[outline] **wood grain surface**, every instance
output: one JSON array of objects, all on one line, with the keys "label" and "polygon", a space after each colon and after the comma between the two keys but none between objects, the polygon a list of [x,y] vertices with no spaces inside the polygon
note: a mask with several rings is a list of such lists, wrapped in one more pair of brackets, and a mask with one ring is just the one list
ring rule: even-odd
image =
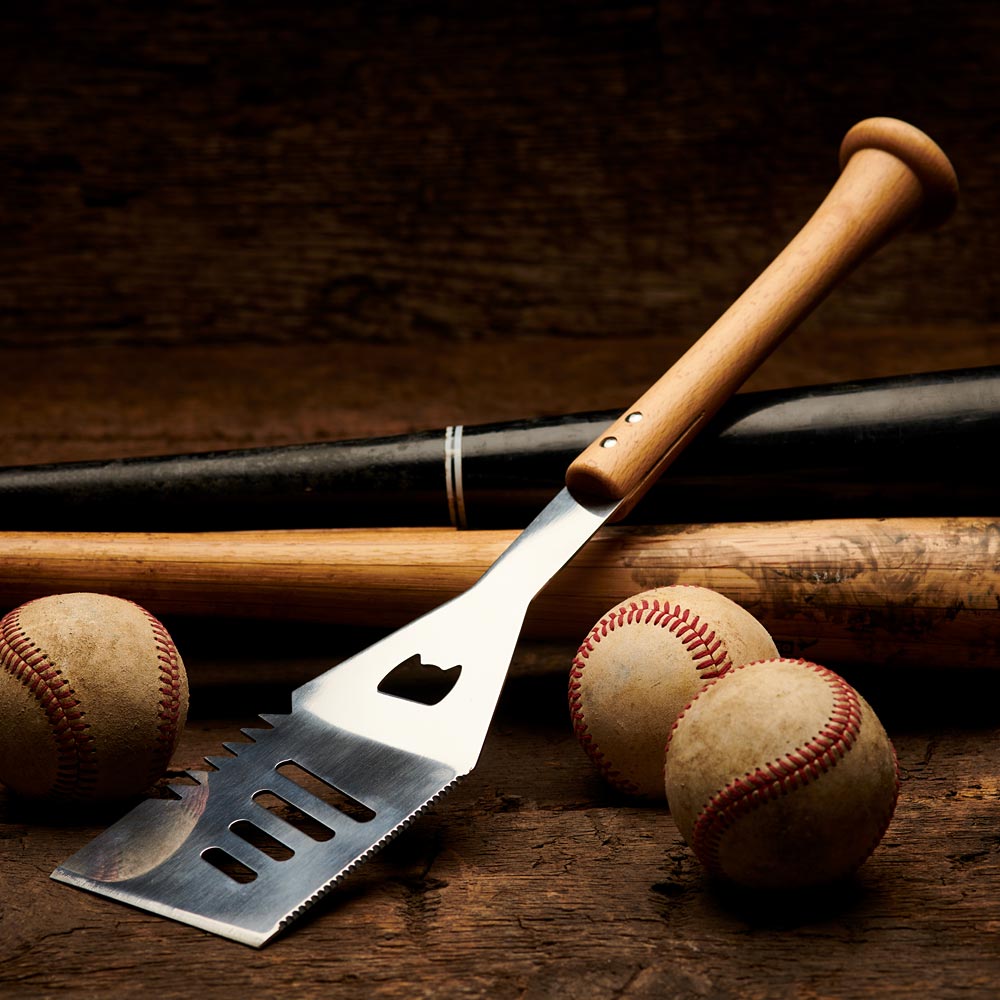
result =
[{"label": "wood grain surface", "polygon": [[[995,715],[967,707],[968,698],[943,699],[935,683],[900,693],[893,687],[867,693],[893,736],[904,776],[899,807],[884,842],[856,879],[833,891],[788,897],[751,896],[709,884],[663,809],[633,806],[604,788],[568,728],[563,671],[511,682],[478,768],[429,815],[264,951],[256,952],[49,881],[46,872],[102,829],[109,816],[53,821],[4,799],[3,925],[0,976],[8,996],[183,996],[196,985],[202,995],[437,997],[738,997],[989,996],[1000,973],[995,905],[1000,877]],[[193,767],[254,719],[236,714],[230,705],[223,720],[196,716],[189,724],[174,765]],[[993,700],[1000,692],[994,682],[981,691]]]},{"label": "wood grain surface", "polygon": [[[935,138],[954,161],[963,191],[957,216],[941,231],[899,239],[852,276],[749,383],[760,388],[1000,362],[997,298],[1000,33],[994,7],[978,0],[926,5],[821,1],[800,9],[772,1],[639,4],[592,0],[466,4],[180,1],[170,4],[10,0],[0,11],[0,461],[13,464],[342,438],[616,406],[637,395],[711,324],[803,222],[837,174],[837,146],[849,125],[875,114],[906,118]],[[256,952],[49,881],[48,873],[114,817],[34,809],[0,791],[0,992],[9,997],[276,997],[723,998],[994,997],[1000,976],[1000,671],[912,664],[903,672],[844,668],[888,728],[903,767],[901,804],[884,843],[855,879],[834,892],[789,898],[746,896],[707,882],[664,811],[631,805],[605,788],[571,735],[565,688],[575,640],[523,641],[479,767],[432,812],[268,949]],[[190,671],[193,709],[172,772],[194,767],[262,713],[286,710],[290,689],[367,642],[378,629],[173,615],[168,621]]]}]

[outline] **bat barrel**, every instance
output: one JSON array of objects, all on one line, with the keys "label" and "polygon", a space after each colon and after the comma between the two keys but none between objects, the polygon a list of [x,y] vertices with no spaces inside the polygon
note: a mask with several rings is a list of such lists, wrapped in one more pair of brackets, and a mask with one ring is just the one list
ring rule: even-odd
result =
[{"label": "bat barrel", "polygon": [[[579,642],[602,615],[634,594],[659,586],[699,584],[723,594],[753,613],[771,633],[783,655],[804,656],[829,665],[995,667],[1000,663],[1000,574],[996,560],[997,518],[943,518],[858,519],[605,528],[550,581],[529,609],[523,634],[538,639]],[[44,594],[91,591],[130,598],[159,616],[202,616],[320,622],[361,628],[393,629],[468,589],[517,536],[513,530],[459,532],[446,528],[418,528],[150,534],[0,532],[0,598],[8,608]]]},{"label": "bat barrel", "polygon": [[[362,440],[0,469],[0,503],[6,528],[14,530],[173,531],[286,528],[403,526],[522,527],[561,487],[565,467],[618,413],[601,411]],[[987,513],[996,507],[992,475],[980,456],[989,453],[1000,429],[1000,368],[994,366],[744,394],[734,397],[631,514],[630,523],[804,519],[840,516],[922,516]]]}]

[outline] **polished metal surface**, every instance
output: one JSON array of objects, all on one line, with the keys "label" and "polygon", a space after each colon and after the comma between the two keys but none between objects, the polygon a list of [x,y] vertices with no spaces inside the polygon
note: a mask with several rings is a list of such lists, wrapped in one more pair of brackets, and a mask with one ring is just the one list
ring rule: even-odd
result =
[{"label": "polished metal surface", "polygon": [[[267,728],[244,730],[253,742],[227,745],[233,755],[209,759],[218,771],[190,773],[198,784],[173,786],[180,800],[147,800],[57,868],[53,878],[253,946],[263,945],[360,862],[394,836],[477,763],[529,601],[613,513],[618,503],[590,506],[579,503],[564,488],[471,589],[295,690],[291,715],[262,717]],[[439,667],[458,679],[439,702],[431,704],[378,690],[380,684],[397,666],[417,660],[428,668]],[[285,775],[290,761],[344,796],[338,805]]]}]

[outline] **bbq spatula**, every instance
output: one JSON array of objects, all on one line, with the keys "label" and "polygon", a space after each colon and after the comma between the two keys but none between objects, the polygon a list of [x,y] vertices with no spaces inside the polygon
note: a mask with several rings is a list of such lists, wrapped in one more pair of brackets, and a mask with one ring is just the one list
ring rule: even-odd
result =
[{"label": "bbq spatula", "polygon": [[[905,225],[939,223],[952,209],[958,188],[949,160],[925,134],[894,119],[869,119],[850,129],[841,147],[842,174],[813,217],[770,266],[670,370],[571,464],[564,488],[470,590],[295,690],[290,715],[262,716],[265,727],[243,731],[250,741],[225,745],[231,755],[208,759],[217,770],[189,773],[195,783],[171,786],[178,800],[147,799],[56,869],[53,878],[254,946],[262,946],[360,862],[398,833],[477,763],[530,599],[604,523],[623,515],[722,404],[795,326],[853,266]],[[385,679],[406,663],[442,668],[452,686],[435,704],[385,689]]]}]

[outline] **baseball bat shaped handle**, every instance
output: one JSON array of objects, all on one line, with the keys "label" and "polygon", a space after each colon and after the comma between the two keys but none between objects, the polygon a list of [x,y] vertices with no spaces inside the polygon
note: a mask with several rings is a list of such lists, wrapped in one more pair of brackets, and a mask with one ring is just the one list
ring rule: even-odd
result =
[{"label": "baseball bat shaped handle", "polygon": [[615,519],[623,517],[720,407],[828,292],[863,260],[904,227],[936,224],[949,215],[956,202],[958,187],[953,167],[938,146],[923,132],[897,119],[873,118],[855,125],[845,136],[840,150],[841,174],[821,205],[789,244],[720,318],[669,370],[571,463],[565,479],[569,489],[578,499],[623,500]]},{"label": "baseball bat shaped handle", "polygon": [[[806,656],[828,665],[1000,667],[1000,569],[997,558],[1000,519],[948,517],[755,522],[708,525],[617,526],[601,530],[551,581],[529,608],[524,635],[536,639],[580,641],[603,615],[639,592],[667,585],[694,584],[712,588],[747,608],[771,633],[782,655]],[[92,590],[131,599],[159,616],[180,615],[318,622],[392,630],[469,588],[516,537],[516,530],[462,531],[446,528],[398,528],[176,533],[0,533],[0,598],[10,607],[47,594]]]}]

